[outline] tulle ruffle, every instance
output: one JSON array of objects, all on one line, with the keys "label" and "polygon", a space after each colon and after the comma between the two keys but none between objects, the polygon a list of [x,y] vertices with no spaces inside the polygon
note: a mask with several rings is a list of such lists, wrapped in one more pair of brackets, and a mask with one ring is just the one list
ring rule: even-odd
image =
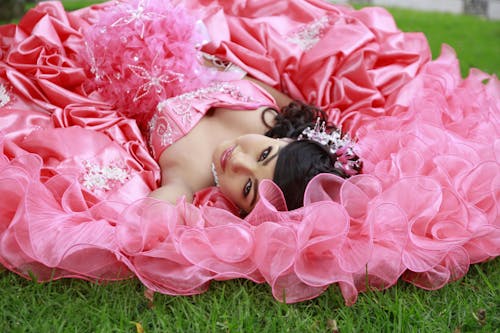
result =
[{"label": "tulle ruffle", "polygon": [[[318,175],[307,187],[304,208],[288,212],[281,192],[271,181],[263,181],[259,189],[261,200],[246,218],[237,217],[238,210],[215,187],[197,193],[193,204],[180,201],[176,206],[146,198],[159,180],[159,169],[150,155],[135,121],[123,117],[99,91],[82,89],[90,76],[79,64],[84,43],[82,33],[110,3],[66,14],[59,2],[45,2],[28,12],[18,25],[0,26],[0,84],[5,88],[0,115],[0,194],[0,264],[17,273],[40,281],[68,277],[96,280],[110,280],[137,276],[149,290],[176,295],[187,295],[207,291],[210,281],[244,278],[269,284],[275,298],[292,303],[319,296],[330,284],[338,284],[347,304],[354,304],[359,291],[389,288],[401,278],[422,288],[434,289],[463,276],[471,265],[500,255],[500,229],[498,211],[500,192],[500,141],[499,137],[500,81],[475,69],[466,80],[460,78],[456,57],[447,46],[438,60],[429,61],[428,46],[423,35],[398,32],[389,14],[379,8],[356,11],[314,0],[288,3],[297,10],[269,7],[266,2],[221,2],[226,13],[215,3],[205,4],[201,13],[213,41],[205,47],[237,63],[254,76],[287,90],[293,95],[326,107],[332,120],[337,120],[358,139],[365,172],[346,180],[330,175]],[[327,15],[332,26],[308,49],[283,43],[300,22],[304,24]],[[187,2],[192,9],[201,8],[197,0]]]}]

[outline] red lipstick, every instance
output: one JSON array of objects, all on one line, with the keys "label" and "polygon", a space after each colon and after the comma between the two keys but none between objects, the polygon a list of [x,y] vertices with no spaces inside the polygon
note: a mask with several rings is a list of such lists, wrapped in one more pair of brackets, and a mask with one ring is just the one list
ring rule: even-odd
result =
[{"label": "red lipstick", "polygon": [[232,146],[223,151],[220,158],[220,163],[222,171],[225,171],[225,169],[227,162],[231,157],[236,145],[235,145],[233,146]]}]

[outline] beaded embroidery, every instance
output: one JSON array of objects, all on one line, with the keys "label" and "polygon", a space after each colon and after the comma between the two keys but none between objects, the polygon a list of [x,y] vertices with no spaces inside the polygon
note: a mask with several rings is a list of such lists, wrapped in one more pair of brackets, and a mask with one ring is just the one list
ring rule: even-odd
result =
[{"label": "beaded embroidery", "polygon": [[[140,99],[150,93],[151,88],[155,89],[154,91],[158,94],[162,93],[164,90],[163,84],[167,84],[176,81],[183,82],[183,74],[168,70],[163,73],[158,74],[153,72],[151,73],[147,71],[144,67],[132,65],[129,65],[128,68],[137,76],[146,81],[145,83],[140,86],[134,96],[133,101],[136,102]],[[158,71],[157,66],[153,66],[154,71]]]},{"label": "beaded embroidery", "polygon": [[82,177],[82,185],[88,190],[93,191],[100,190],[107,191],[117,184],[123,184],[128,179],[129,175],[127,170],[111,164],[107,166],[101,167],[94,163],[88,161],[84,161],[83,164],[85,168],[85,172]]},{"label": "beaded embroidery", "polygon": [[3,107],[8,104],[11,100],[11,98],[8,92],[6,87],[2,84],[0,82],[0,107]]},{"label": "beaded embroidery", "polygon": [[242,94],[239,88],[226,82],[218,82],[207,87],[202,88],[167,99],[159,103],[157,107],[160,112],[168,105],[169,109],[182,118],[183,123],[186,125],[191,123],[191,117],[193,109],[192,106],[193,101],[208,98],[210,98],[210,95],[217,94],[219,93],[228,95],[235,99],[245,102],[251,101],[249,97]]},{"label": "beaded embroidery", "polygon": [[311,49],[315,44],[319,42],[323,34],[327,27],[331,24],[331,20],[328,16],[324,16],[319,19],[317,19],[300,27],[299,29],[287,35],[287,40],[292,43],[296,44],[304,51]]}]

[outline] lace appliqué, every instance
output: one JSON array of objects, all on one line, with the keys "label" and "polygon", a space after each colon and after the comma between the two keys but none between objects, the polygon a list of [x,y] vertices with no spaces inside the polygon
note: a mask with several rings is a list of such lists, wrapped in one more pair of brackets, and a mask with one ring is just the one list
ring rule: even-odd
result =
[{"label": "lace appliqu\u00e9", "polygon": [[[168,121],[161,122],[160,123],[158,113],[162,111],[157,111],[152,117],[148,124],[149,136],[149,144],[151,148],[153,145],[152,141],[154,131],[160,138],[160,143],[162,147],[173,144],[173,131]],[[165,119],[164,116],[160,118]]]},{"label": "lace appliqu\u00e9", "polygon": [[[180,119],[183,127],[189,127],[192,121],[192,117],[194,110],[192,104],[197,100],[206,99],[216,94],[226,94],[237,100],[245,102],[251,101],[250,97],[242,93],[239,88],[226,82],[218,82],[207,87],[199,89],[170,98],[169,98],[157,104],[157,111],[148,123],[149,137],[150,146],[152,147],[152,138],[155,134],[160,137],[160,144],[164,147],[173,143],[174,139],[174,133],[171,125],[169,119]],[[165,115],[165,108],[171,115]]]},{"label": "lace appliqu\u00e9", "polygon": [[6,86],[1,83],[0,84],[0,107],[3,107],[7,105],[11,100],[11,98]]},{"label": "lace appliqu\u00e9", "polygon": [[108,191],[118,184],[123,184],[129,177],[129,172],[125,169],[112,164],[102,167],[94,163],[88,161],[84,161],[83,163],[85,170],[82,176],[81,181],[83,187],[90,191]]},{"label": "lace appliqu\u00e9", "polygon": [[286,36],[287,41],[296,44],[304,51],[306,51],[310,49],[319,42],[323,35],[326,28],[330,26],[332,22],[329,16],[324,16],[320,18],[313,21],[302,26],[297,30],[290,33]]}]

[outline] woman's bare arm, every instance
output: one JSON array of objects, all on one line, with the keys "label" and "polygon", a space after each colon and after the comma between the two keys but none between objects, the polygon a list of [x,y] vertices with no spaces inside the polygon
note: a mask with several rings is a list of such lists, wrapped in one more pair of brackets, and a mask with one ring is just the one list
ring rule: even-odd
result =
[{"label": "woman's bare arm", "polygon": [[172,183],[168,183],[163,185],[150,193],[149,196],[157,199],[166,201],[176,205],[178,199],[184,196],[186,197],[186,201],[191,202],[193,198],[193,191],[187,186],[181,182],[176,182]]}]

